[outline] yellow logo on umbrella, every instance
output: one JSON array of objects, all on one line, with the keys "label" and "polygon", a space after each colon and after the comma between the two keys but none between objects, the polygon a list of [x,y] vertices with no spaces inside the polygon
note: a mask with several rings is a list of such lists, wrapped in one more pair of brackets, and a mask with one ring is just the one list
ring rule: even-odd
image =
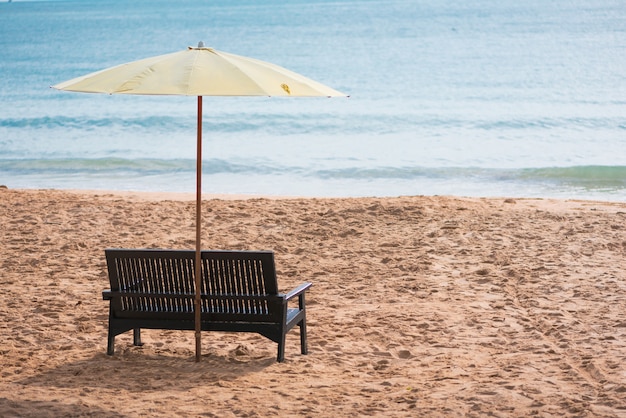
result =
[{"label": "yellow logo on umbrella", "polygon": [[291,94],[290,91],[290,89],[288,85],[286,84],[281,84],[282,89],[289,94]]}]

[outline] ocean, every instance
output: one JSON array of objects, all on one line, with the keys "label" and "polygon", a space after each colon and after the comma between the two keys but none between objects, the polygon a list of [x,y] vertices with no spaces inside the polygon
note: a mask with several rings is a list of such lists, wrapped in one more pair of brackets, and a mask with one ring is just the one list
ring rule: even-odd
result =
[{"label": "ocean", "polygon": [[216,49],[272,62],[302,74],[348,94],[349,98],[204,97],[203,193],[336,197],[423,195],[530,197],[626,201],[626,9],[622,0],[500,0],[287,0],[134,0],[14,1],[0,3],[0,184],[12,188],[90,189],[193,192],[195,187],[196,98],[192,97],[103,95],[62,92],[49,88],[53,84],[122,63],[181,50],[201,42]]}]

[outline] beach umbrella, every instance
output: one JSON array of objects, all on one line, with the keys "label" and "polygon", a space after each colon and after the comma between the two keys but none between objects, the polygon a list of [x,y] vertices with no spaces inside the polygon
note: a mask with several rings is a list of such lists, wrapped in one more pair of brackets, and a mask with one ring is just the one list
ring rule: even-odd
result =
[{"label": "beach umbrella", "polygon": [[140,60],[112,67],[51,86],[59,90],[76,92],[143,95],[172,95],[197,96],[196,220],[195,285],[194,313],[196,348],[196,361],[200,361],[201,351],[200,295],[201,209],[202,139],[202,96],[272,96],[295,97],[328,97],[347,96],[340,92],[308,78],[279,66],[252,58],[235,55],[206,47],[200,42],[197,47],[190,47],[181,51]]}]

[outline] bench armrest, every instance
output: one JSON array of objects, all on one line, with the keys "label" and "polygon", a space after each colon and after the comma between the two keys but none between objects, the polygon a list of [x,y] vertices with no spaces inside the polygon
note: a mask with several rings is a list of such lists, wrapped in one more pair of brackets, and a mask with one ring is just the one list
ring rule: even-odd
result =
[{"label": "bench armrest", "polygon": [[312,286],[312,283],[308,282],[305,282],[286,294],[285,297],[287,301],[297,296],[302,294]]},{"label": "bench armrest", "polygon": [[107,289],[102,292],[103,301],[104,300],[111,300],[113,296],[112,297],[112,293],[110,289]]}]

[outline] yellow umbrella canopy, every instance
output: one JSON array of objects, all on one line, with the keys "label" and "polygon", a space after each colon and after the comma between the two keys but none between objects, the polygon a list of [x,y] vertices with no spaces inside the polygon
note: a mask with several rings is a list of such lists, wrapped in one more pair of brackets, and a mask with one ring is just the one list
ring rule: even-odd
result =
[{"label": "yellow umbrella canopy", "polygon": [[303,97],[325,96],[329,97],[345,95],[333,89],[299,74],[273,64],[255,59],[228,53],[205,47],[201,43],[199,47],[190,47],[183,51],[144,59],[120,65],[86,75],[52,86],[53,88],[66,91],[117,94],[209,96],[280,96]]},{"label": "yellow umbrella canopy", "polygon": [[202,96],[276,96],[299,97],[347,97],[345,94],[282,67],[266,62],[205,47],[201,41],[197,47],[189,47],[187,50],[140,60],[116,66],[56,84],[52,88],[65,91],[95,93],[149,95],[174,95],[197,96],[197,107],[196,217],[195,286],[194,313],[195,321],[196,361],[201,359],[201,206],[202,148]]}]

